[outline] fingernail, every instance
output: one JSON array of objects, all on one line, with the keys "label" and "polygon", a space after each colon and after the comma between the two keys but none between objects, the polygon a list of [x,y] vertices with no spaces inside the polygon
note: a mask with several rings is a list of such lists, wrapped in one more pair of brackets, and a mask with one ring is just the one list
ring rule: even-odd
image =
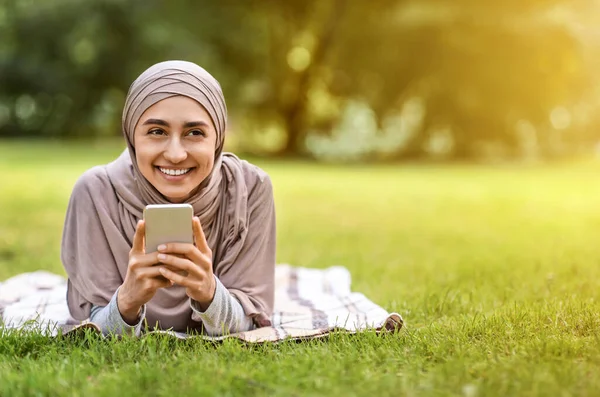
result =
[{"label": "fingernail", "polygon": [[167,246],[166,248],[166,245],[162,244],[164,245],[160,245],[156,248],[160,251],[166,250]]},{"label": "fingernail", "polygon": [[[164,260],[166,259],[166,255],[162,254],[158,254],[157,258],[160,260]],[[164,269],[160,269],[161,271]]]}]

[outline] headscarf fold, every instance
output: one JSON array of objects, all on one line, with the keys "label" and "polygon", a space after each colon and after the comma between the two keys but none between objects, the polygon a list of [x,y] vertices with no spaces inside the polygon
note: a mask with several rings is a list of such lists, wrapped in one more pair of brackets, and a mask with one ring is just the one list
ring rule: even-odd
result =
[{"label": "headscarf fold", "polygon": [[[186,202],[193,206],[194,214],[199,218],[209,246],[213,253],[213,271],[223,284],[240,302],[246,315],[252,316],[258,326],[269,325],[274,300],[275,224],[272,187],[268,176],[261,170],[229,153],[222,153],[226,127],[227,111],[220,85],[208,72],[193,63],[181,61],[169,61],[154,65],[139,76],[130,87],[123,110],[122,129],[128,148],[112,163],[90,169],[75,184],[66,214],[61,253],[61,258],[68,276],[67,300],[72,316],[79,320],[88,319],[92,305],[105,306],[125,278],[135,227],[147,204],[170,203],[142,175],[137,165],[134,141],[134,130],[141,116],[149,107],[166,98],[181,95],[194,99],[205,108],[212,120],[217,134],[214,165],[210,174]],[[192,319],[189,301],[182,286],[176,286],[159,290],[147,306],[146,317],[150,327],[183,331],[201,326]]]}]

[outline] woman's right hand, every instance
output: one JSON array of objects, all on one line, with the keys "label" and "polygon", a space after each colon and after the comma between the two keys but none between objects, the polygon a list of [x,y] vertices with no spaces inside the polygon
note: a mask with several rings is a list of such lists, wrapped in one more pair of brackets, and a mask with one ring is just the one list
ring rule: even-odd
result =
[{"label": "woman's right hand", "polygon": [[129,259],[127,271],[125,279],[119,290],[117,298],[117,303],[121,316],[128,324],[136,324],[142,306],[151,299],[159,288],[171,287],[172,283],[161,275],[160,269],[164,265],[156,265],[160,262],[157,259],[158,252],[153,252],[146,255],[144,247],[145,225],[144,221],[140,220],[137,224],[132,246],[129,255]]}]

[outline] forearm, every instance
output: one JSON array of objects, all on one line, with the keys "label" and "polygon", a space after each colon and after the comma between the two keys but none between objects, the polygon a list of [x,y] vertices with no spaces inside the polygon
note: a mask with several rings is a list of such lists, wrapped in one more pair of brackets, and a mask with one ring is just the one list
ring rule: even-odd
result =
[{"label": "forearm", "polygon": [[141,333],[142,324],[145,317],[146,307],[142,306],[137,322],[133,325],[128,324],[123,318],[118,308],[117,298],[119,290],[117,290],[107,306],[93,306],[90,315],[90,321],[97,325],[101,330],[103,335],[117,335],[132,334],[139,336]]},{"label": "forearm", "polygon": [[215,293],[213,300],[207,309],[203,312],[196,301],[191,300],[191,304],[194,319],[202,321],[205,330],[208,335],[214,336],[232,333],[247,331],[254,328],[254,324],[251,317],[246,316],[240,303],[234,296],[230,294],[226,287],[215,277],[216,286]]}]

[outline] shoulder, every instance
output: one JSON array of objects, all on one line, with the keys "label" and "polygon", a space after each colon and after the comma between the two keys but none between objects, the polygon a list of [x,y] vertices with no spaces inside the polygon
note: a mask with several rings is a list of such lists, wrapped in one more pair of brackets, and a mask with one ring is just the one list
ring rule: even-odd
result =
[{"label": "shoulder", "polygon": [[73,198],[81,198],[100,195],[105,197],[112,189],[112,187],[106,170],[106,166],[95,166],[85,171],[78,179],[73,186],[72,195]]},{"label": "shoulder", "polygon": [[240,160],[242,171],[249,194],[249,197],[264,196],[273,196],[273,188],[271,179],[267,172],[255,165],[245,160]]}]

